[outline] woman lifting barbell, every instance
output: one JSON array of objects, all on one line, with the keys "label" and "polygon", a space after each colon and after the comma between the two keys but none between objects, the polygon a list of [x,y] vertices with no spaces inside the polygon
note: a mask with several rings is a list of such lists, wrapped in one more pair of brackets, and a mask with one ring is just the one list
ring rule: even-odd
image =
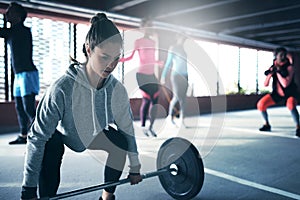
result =
[{"label": "woman lifting barbell", "polygon": [[[104,176],[105,182],[115,181],[119,180],[125,164],[126,156],[128,153],[130,163],[129,178],[132,184],[136,184],[143,180],[140,174],[140,165],[134,132],[128,95],[124,86],[115,78],[111,74],[118,62],[122,45],[122,38],[119,31],[113,22],[108,19],[105,14],[100,13],[94,16],[91,20],[91,26],[86,37],[85,47],[88,58],[86,64],[75,63],[70,66],[65,74],[52,84],[39,103],[36,118],[31,127],[28,137],[27,150],[26,154],[21,199],[36,199],[37,184],[39,188],[40,197],[48,197],[55,196],[60,182],[60,169],[62,158],[64,151],[64,144],[73,150],[79,152],[89,149],[100,149],[108,152],[108,156],[105,167]],[[105,188],[100,199],[110,200],[115,198],[113,194],[116,186]],[[109,127],[109,123],[113,123],[117,126],[118,130]]]}]

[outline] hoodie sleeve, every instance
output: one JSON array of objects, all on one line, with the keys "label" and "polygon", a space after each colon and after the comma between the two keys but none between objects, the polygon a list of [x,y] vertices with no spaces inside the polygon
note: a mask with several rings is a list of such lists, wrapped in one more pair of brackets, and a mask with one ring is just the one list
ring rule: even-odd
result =
[{"label": "hoodie sleeve", "polygon": [[131,172],[135,173],[139,172],[140,163],[139,161],[137,147],[134,130],[133,125],[133,119],[129,100],[128,95],[124,86],[120,83],[117,83],[115,87],[113,92],[112,99],[113,104],[112,105],[112,110],[116,125],[117,125],[118,129],[122,131],[127,139],[128,143],[128,155],[130,164]]},{"label": "hoodie sleeve", "polygon": [[64,107],[63,100],[63,96],[61,92],[54,87],[52,89],[47,91],[47,92],[38,104],[36,117],[34,122],[28,134],[28,138],[24,167],[24,173],[23,182],[22,186],[29,187],[36,187],[38,183],[39,175],[41,168],[41,164],[43,159],[45,144],[55,131],[59,120],[61,119]]}]

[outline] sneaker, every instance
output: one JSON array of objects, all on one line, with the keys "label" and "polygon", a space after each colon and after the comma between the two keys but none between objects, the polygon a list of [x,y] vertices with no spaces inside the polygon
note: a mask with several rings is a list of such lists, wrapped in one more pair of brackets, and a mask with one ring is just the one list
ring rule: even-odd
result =
[{"label": "sneaker", "polygon": [[188,127],[183,120],[182,123],[181,123],[184,128],[188,128]]},{"label": "sneaker", "polygon": [[184,128],[187,128],[186,123],[185,125],[184,118],[181,116],[180,115],[179,122]]},{"label": "sneaker", "polygon": [[144,130],[142,130],[145,136],[149,137],[148,130],[147,128],[143,127],[141,128]]},{"label": "sneaker", "polygon": [[271,131],[271,126],[269,125],[264,125],[258,130],[263,131]]},{"label": "sneaker", "polygon": [[[111,200],[115,200],[115,195],[113,195],[111,199]],[[99,200],[103,200],[101,196],[99,199]]]},{"label": "sneaker", "polygon": [[175,123],[172,116],[168,115],[166,119],[167,123],[169,123],[175,125]]},{"label": "sneaker", "polygon": [[297,128],[296,131],[296,136],[299,137],[300,137],[300,128]]},{"label": "sneaker", "polygon": [[20,144],[26,144],[27,142],[27,138],[25,138],[19,135],[16,140],[14,140],[10,142],[9,141],[9,145]]},{"label": "sneaker", "polygon": [[154,129],[149,129],[149,131],[152,135],[153,137],[157,137],[156,133],[152,130]]}]

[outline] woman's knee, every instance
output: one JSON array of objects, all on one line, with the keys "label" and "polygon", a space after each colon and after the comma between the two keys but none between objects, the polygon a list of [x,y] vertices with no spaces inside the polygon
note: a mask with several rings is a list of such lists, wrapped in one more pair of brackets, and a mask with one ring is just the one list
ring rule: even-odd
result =
[{"label": "woman's knee", "polygon": [[112,144],[107,148],[108,158],[106,164],[106,166],[110,167],[119,171],[123,171],[122,170],[124,167],[128,150],[128,144],[127,140],[123,134],[125,134],[126,133],[117,132],[119,133],[114,133],[111,135],[115,135],[113,139],[111,137],[110,140]]},{"label": "woman's knee", "polygon": [[294,97],[289,97],[287,100],[286,105],[289,110],[294,110],[292,109],[296,108],[298,102],[297,101]]},{"label": "woman's knee", "polygon": [[[127,134],[125,133],[119,133],[120,135],[120,137],[116,145],[120,148],[123,153],[124,151],[126,156],[126,152],[128,151],[128,141],[124,134]],[[132,136],[127,136],[130,137]]]},{"label": "woman's knee", "polygon": [[261,100],[259,101],[258,101],[257,105],[257,109],[260,111],[266,111],[267,107],[263,101]]},{"label": "woman's knee", "polygon": [[120,151],[125,151],[125,153],[128,149],[128,142],[127,137],[130,137],[130,135],[125,135],[128,133],[125,133],[120,130],[115,130],[114,128],[110,127],[109,126],[109,131],[104,131],[108,140],[114,145],[112,146],[118,147],[115,149],[120,149]]},{"label": "woman's knee", "polygon": [[268,107],[275,104],[275,103],[270,94],[268,94],[266,95],[259,100],[257,104],[257,109],[260,111],[266,111]]},{"label": "woman's knee", "polygon": [[44,154],[44,158],[43,160],[44,164],[49,165],[54,165],[58,167],[60,167],[62,159],[64,152],[64,145],[62,140],[61,133],[56,130],[55,132],[46,144],[45,147]]}]

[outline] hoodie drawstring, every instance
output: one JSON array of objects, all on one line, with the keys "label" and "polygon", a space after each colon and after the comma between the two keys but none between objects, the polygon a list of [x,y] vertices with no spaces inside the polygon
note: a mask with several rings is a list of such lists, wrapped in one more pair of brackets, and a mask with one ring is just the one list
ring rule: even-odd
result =
[{"label": "hoodie drawstring", "polygon": [[105,87],[104,91],[105,97],[105,115],[106,121],[105,130],[109,130],[108,122],[108,118],[107,103],[107,91]]},{"label": "hoodie drawstring", "polygon": [[95,116],[96,114],[94,102],[94,93],[92,88],[90,89],[91,93],[91,97],[92,111],[93,115],[92,113],[93,127],[94,129],[93,136],[97,135],[98,133],[96,125],[96,116]]}]

